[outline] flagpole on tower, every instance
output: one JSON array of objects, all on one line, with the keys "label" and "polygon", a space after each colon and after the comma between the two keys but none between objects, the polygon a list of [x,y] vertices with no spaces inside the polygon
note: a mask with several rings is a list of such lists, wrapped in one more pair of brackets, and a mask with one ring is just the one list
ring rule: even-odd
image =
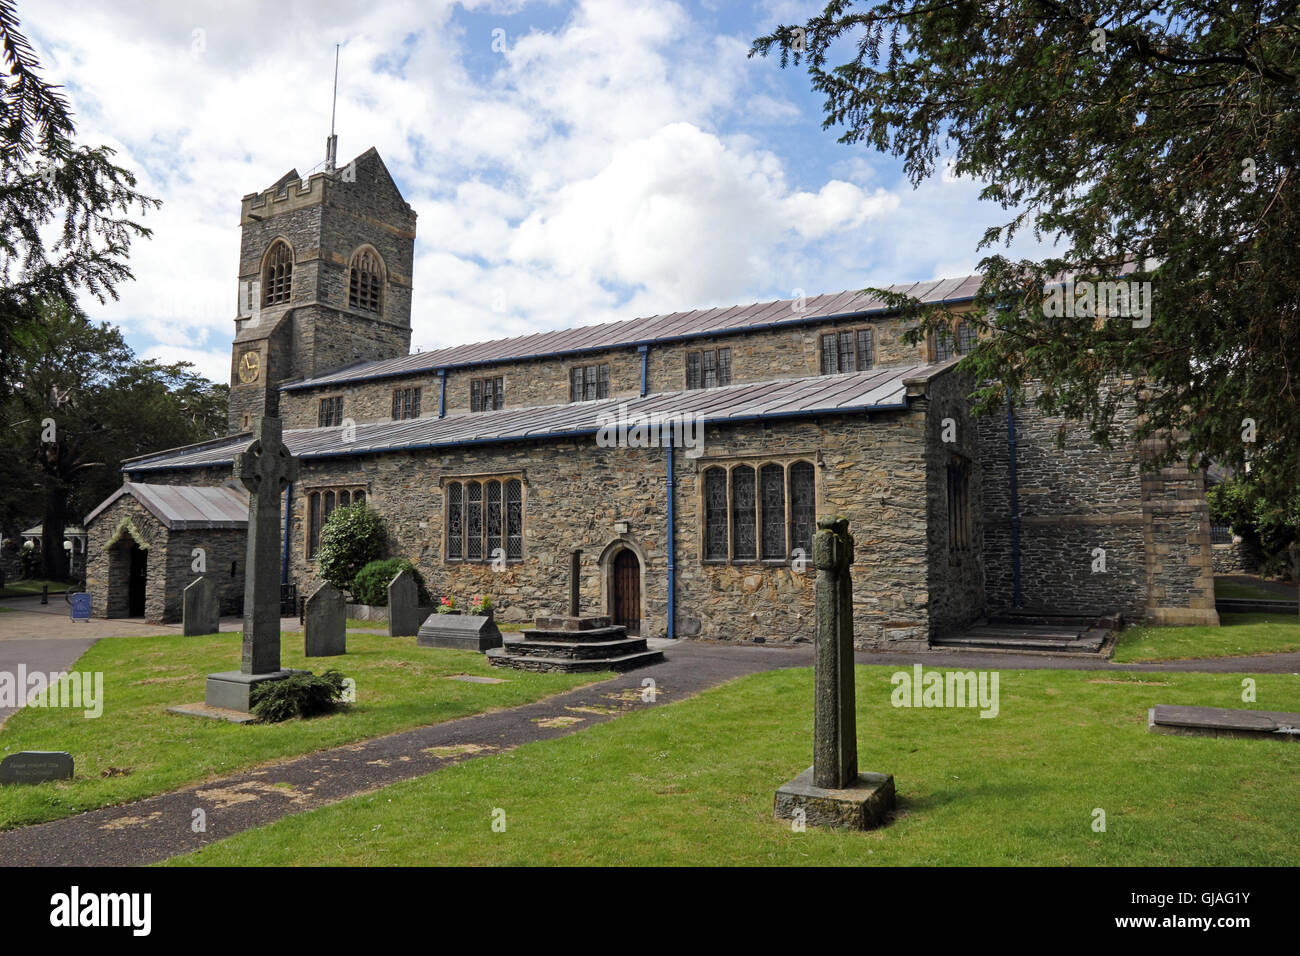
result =
[{"label": "flagpole on tower", "polygon": [[337,100],[339,53],[340,44],[336,44],[336,58],[334,75],[333,94],[331,113],[331,127],[330,134],[327,140],[327,151],[325,167],[327,171],[334,171],[336,167],[337,155],[337,136],[335,132],[335,123]]}]

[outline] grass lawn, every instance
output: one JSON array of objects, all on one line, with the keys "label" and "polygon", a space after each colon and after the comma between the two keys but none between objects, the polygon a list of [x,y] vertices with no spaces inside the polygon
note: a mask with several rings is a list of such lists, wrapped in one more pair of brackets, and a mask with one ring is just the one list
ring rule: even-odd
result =
[{"label": "grass lawn", "polygon": [[[774,789],[811,764],[812,676],[808,668],[752,675],[685,701],[643,711],[560,738],[477,759],[229,838],[170,862],[183,865],[605,865],[720,864],[755,865],[1300,865],[1300,835],[1291,798],[1300,769],[1300,746],[1285,742],[1161,736],[1146,732],[1146,711],[1155,703],[1241,706],[1239,675],[1141,675],[1068,671],[1000,671],[1000,713],[990,720],[969,709],[896,709],[890,705],[892,667],[857,667],[859,766],[895,775],[900,812],[892,824],[871,833],[814,830],[794,833],[789,822],[771,820]],[[1291,676],[1258,675],[1259,707],[1300,711],[1300,686]],[[1106,812],[1106,833],[1092,831],[1095,807]],[[506,832],[492,831],[495,808],[505,811]]]},{"label": "grass lawn", "polygon": [[1274,600],[1296,600],[1296,593],[1294,587],[1289,595],[1280,594],[1275,590],[1259,586],[1247,581],[1233,581],[1217,579],[1215,583],[1215,597],[1219,599],[1251,599]]},{"label": "grass lawn", "polygon": [[1220,627],[1199,626],[1169,627],[1141,626],[1127,629],[1120,634],[1112,659],[1121,663],[1256,655],[1300,650],[1300,616],[1271,614],[1220,614]]},{"label": "grass lawn", "polygon": [[[301,634],[285,632],[282,645],[283,666],[322,671],[336,668],[356,681],[357,703],[347,712],[304,721],[245,726],[166,713],[166,706],[202,701],[207,673],[238,668],[241,634],[102,639],[69,670],[103,672],[105,702],[99,719],[85,719],[82,710],[25,708],[12,715],[0,730],[0,756],[22,750],[68,750],[76,760],[75,780],[20,787],[0,787],[0,829],[44,821],[163,792],[267,762],[401,730],[530,702],[610,675],[563,675],[500,671],[489,668],[483,655],[471,652],[417,647],[414,639],[350,633],[346,657],[305,659]],[[476,684],[440,678],[463,673],[507,677],[502,684]]]},{"label": "grass lawn", "polygon": [[49,586],[51,595],[64,593],[70,585],[66,582],[43,579],[26,579],[9,583],[4,588],[0,588],[0,599],[39,595],[43,586]]}]

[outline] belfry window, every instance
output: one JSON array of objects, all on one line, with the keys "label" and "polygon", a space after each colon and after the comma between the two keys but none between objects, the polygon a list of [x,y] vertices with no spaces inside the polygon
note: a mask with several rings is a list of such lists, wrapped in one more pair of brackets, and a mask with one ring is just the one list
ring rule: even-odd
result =
[{"label": "belfry window", "polygon": [[277,239],[271,246],[264,259],[262,282],[262,303],[263,307],[286,303],[290,300],[292,288],[293,254],[286,241]]},{"label": "belfry window", "polygon": [[372,249],[362,249],[353,256],[349,272],[349,307],[374,314],[380,312],[382,280],[382,264],[377,254]]}]

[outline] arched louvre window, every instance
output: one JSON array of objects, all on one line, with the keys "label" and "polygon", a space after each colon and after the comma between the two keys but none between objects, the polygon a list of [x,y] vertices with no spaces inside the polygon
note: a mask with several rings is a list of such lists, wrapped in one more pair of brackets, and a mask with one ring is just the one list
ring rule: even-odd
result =
[{"label": "arched louvre window", "polygon": [[463,556],[463,528],[462,487],[459,482],[452,482],[447,487],[447,558],[451,560],[460,560]]},{"label": "arched louvre window", "polygon": [[498,549],[502,548],[502,529],[501,486],[500,482],[493,480],[485,483],[486,515],[486,526],[487,542],[485,556],[490,559],[496,559]]},{"label": "arched louvre window", "polygon": [[477,482],[470,482],[466,485],[465,504],[465,556],[467,560],[481,560],[483,556],[482,547],[482,486]]},{"label": "arched louvre window", "polygon": [[815,494],[814,471],[812,463],[801,461],[790,466],[791,541],[792,549],[803,549],[805,560],[811,560],[813,535],[815,531]]},{"label": "arched louvre window", "polygon": [[522,559],[522,486],[520,480],[513,479],[505,482],[506,524],[506,556],[508,560],[517,559]]},{"label": "arched louvre window", "polygon": [[350,491],[346,490],[339,491],[338,500],[338,507],[348,507],[351,502],[351,496]]},{"label": "arched louvre window", "polygon": [[263,307],[286,303],[290,300],[292,287],[293,256],[290,248],[284,240],[276,240],[269,249],[264,259],[262,282],[262,303]]},{"label": "arched louvre window", "polygon": [[777,464],[768,464],[761,467],[760,474],[762,513],[762,558],[767,559],[785,560],[786,556],[785,474],[783,468]]},{"label": "arched louvre window", "polygon": [[751,560],[757,557],[755,498],[755,470],[748,466],[738,466],[732,470],[731,480],[732,516],[732,557],[736,560]]},{"label": "arched louvre window", "polygon": [[727,475],[722,467],[713,467],[706,470],[704,478],[705,528],[705,559],[710,560],[727,560],[728,554]]},{"label": "arched louvre window", "polygon": [[380,312],[382,280],[382,264],[377,254],[370,248],[359,250],[353,257],[349,272],[349,307],[363,311],[375,313]]}]

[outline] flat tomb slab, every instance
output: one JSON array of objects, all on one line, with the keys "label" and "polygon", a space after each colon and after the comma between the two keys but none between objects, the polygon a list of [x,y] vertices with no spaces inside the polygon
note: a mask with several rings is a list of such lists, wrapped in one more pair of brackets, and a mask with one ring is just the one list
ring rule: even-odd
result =
[{"label": "flat tomb slab", "polygon": [[481,652],[502,646],[503,638],[493,619],[485,616],[455,615],[433,613],[428,616],[418,630],[417,645],[423,647],[436,647]]},{"label": "flat tomb slab", "polygon": [[813,768],[809,768],[775,792],[773,817],[777,819],[794,819],[797,811],[803,810],[805,823],[812,826],[861,830],[873,829],[883,825],[896,807],[895,779],[890,775],[860,771],[856,785],[841,789],[826,789],[815,786]]},{"label": "flat tomb slab", "polygon": [[204,704],[208,707],[249,713],[251,709],[250,699],[254,687],[262,683],[284,679],[296,673],[309,673],[301,670],[283,669],[279,671],[255,674],[246,674],[240,671],[221,672],[207,675]]},{"label": "flat tomb slab", "polygon": [[1156,705],[1149,710],[1148,725],[1149,732],[1182,735],[1242,737],[1261,737],[1300,740],[1300,713],[1262,711],[1192,706]]},{"label": "flat tomb slab", "polygon": [[251,713],[210,706],[201,702],[189,704],[177,705],[166,708],[167,712],[183,715],[218,720],[222,720],[233,723],[250,723],[255,722],[259,719]]}]

